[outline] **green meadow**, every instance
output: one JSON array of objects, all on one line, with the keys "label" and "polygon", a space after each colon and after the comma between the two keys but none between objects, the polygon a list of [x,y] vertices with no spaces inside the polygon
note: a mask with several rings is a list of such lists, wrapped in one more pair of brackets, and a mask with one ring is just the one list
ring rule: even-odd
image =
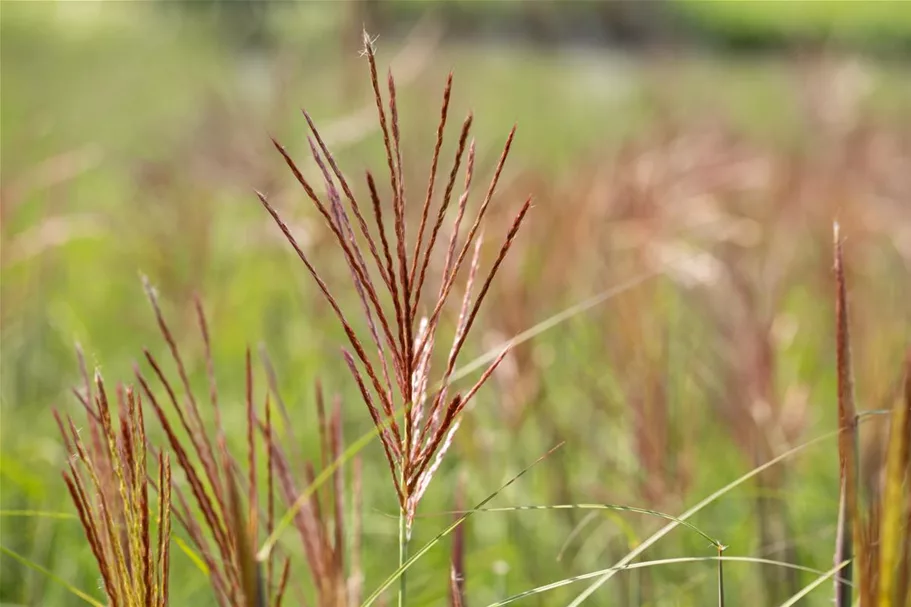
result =
[{"label": "green meadow", "polygon": [[[476,295],[496,268],[450,375],[447,398],[467,395],[482,377],[415,511],[408,554],[430,545],[407,569],[407,605],[579,605],[610,605],[697,606],[717,604],[720,586],[727,605],[786,605],[811,585],[799,605],[831,605],[844,459],[845,340],[849,338],[857,432],[855,520],[872,521],[858,540],[852,583],[896,579],[893,605],[908,605],[911,468],[907,444],[911,323],[911,88],[907,57],[844,48],[732,54],[712,46],[667,52],[447,38],[445,22],[409,17],[417,8],[400,2],[402,26],[373,40],[385,113],[392,120],[385,70],[395,75],[406,276],[418,232],[448,74],[453,82],[425,245],[455,157],[462,154],[452,198],[408,332],[414,351],[421,319],[433,319],[468,161],[458,131],[470,111],[474,166],[459,248],[483,202],[511,127],[517,131],[478,233]],[[66,441],[91,441],[100,427],[77,396],[86,393],[76,348],[82,348],[90,384],[97,368],[110,398],[115,433],[133,421],[115,403],[118,384],[133,386],[149,443],[148,475],[158,480],[157,450],[172,454],[174,513],[200,522],[216,562],[244,585],[252,554],[275,539],[273,557],[256,565],[266,599],[217,599],[211,568],[187,526],[174,518],[168,543],[170,605],[274,605],[281,585],[284,605],[361,605],[388,581],[378,601],[399,600],[400,502],[383,441],[343,353],[354,348],[333,307],[256,194],[266,195],[372,358],[397,368],[392,352],[378,358],[356,276],[334,231],[345,229],[319,212],[269,138],[279,141],[321,200],[330,199],[323,174],[311,154],[305,108],[377,234],[365,170],[373,174],[396,265],[394,191],[357,14],[335,3],[280,4],[264,20],[265,42],[241,45],[236,34],[250,24],[164,3],[4,3],[0,20],[1,279],[0,284],[0,606],[153,605],[138,598],[115,603],[61,473],[84,464]],[[911,23],[898,2],[888,17],[868,3],[795,3],[784,26],[770,3],[703,3],[673,2],[692,27],[733,39],[826,30],[837,40],[906,40]],[[154,381],[156,360],[177,391],[174,408],[157,379],[151,387],[185,447],[206,436],[231,457],[216,485],[238,483],[247,522],[259,521],[245,552],[231,543],[238,563],[221,558],[178,456],[134,370]],[[475,252],[473,240],[431,342],[428,403],[444,377]],[[153,287],[200,412],[204,431],[183,431],[175,420],[192,405],[142,282]],[[403,357],[409,341],[362,232],[353,232]],[[839,303],[833,246],[833,222],[840,225],[846,298]],[[225,509],[219,519],[237,543],[247,529]],[[493,499],[440,538],[458,515],[493,495]],[[148,491],[153,545],[159,489]],[[196,300],[206,314],[210,353],[200,332]],[[273,465],[272,433],[289,470]],[[300,494],[306,517],[284,516]],[[53,411],[74,421],[62,439]],[[530,196],[531,205],[512,241],[515,218]],[[837,332],[839,312],[845,312],[850,336]],[[883,544],[896,545],[897,554],[877,560]],[[218,390],[218,411],[208,401],[213,378]],[[117,481],[107,481],[107,498],[118,500]],[[284,473],[295,487],[290,500],[281,484]],[[223,494],[205,481],[210,500]]]}]

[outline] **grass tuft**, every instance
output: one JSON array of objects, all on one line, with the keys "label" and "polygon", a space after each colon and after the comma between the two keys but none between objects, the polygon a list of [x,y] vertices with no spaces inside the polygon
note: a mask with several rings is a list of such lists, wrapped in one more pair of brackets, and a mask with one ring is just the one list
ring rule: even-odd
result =
[{"label": "grass tuft", "polygon": [[[75,392],[86,413],[86,422],[89,428],[90,443],[86,445],[73,419],[54,413],[64,444],[71,455],[63,477],[101,576],[103,588],[111,607],[165,607],[169,600],[171,490],[171,472],[169,455],[162,453],[157,454],[157,485],[150,475],[146,462],[147,444],[141,397],[131,388],[116,387],[117,419],[112,414],[112,405],[100,373],[96,373],[94,382],[90,383],[79,353],[84,379],[83,392]],[[157,532],[153,526],[149,498],[150,488],[158,491],[158,503],[155,511]]]}]

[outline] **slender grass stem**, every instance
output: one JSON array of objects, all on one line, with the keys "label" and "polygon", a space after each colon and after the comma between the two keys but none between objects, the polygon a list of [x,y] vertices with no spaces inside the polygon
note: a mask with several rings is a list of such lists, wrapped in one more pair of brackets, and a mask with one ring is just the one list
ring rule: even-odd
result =
[{"label": "slender grass stem", "polygon": [[[407,517],[406,509],[400,509],[399,524],[399,567],[401,570],[408,558],[408,544]],[[405,607],[406,601],[406,573],[403,571],[399,579],[398,607]]]},{"label": "slender grass stem", "polygon": [[723,562],[722,556],[723,548],[719,547],[718,551],[718,603],[719,607],[725,607],[723,568]]}]

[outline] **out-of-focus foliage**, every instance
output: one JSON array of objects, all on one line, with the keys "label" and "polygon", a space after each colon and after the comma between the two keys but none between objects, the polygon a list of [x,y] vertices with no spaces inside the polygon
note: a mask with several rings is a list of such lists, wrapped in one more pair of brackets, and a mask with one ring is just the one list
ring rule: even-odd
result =
[{"label": "out-of-focus foliage", "polygon": [[801,0],[786,2],[756,2],[748,0],[732,0],[720,2],[701,2],[697,0],[673,0],[669,3],[682,15],[692,20],[706,36],[715,36],[735,42],[739,41],[770,44],[792,41],[796,42],[829,41],[886,49],[893,47],[908,49],[911,44],[911,11],[903,0],[889,0],[878,2],[850,2]]}]

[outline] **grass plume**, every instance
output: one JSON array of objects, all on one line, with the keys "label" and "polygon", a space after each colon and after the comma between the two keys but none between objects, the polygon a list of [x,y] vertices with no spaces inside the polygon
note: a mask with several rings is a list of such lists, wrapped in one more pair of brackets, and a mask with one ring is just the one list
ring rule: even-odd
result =
[{"label": "grass plume", "polygon": [[[147,464],[146,433],[142,410],[142,398],[130,387],[118,386],[116,392],[116,417],[100,372],[90,383],[80,351],[79,356],[84,378],[83,391],[73,390],[85,410],[90,439],[86,445],[72,418],[54,414],[66,448],[71,455],[63,478],[80,520],[103,582],[102,586],[111,607],[164,607],[169,605],[170,542],[171,536],[171,471],[169,454],[158,452],[156,466],[150,470]],[[150,493],[157,489],[157,506],[150,501]]]},{"label": "grass plume", "polygon": [[[259,559],[256,550],[261,532],[271,534],[275,527],[276,493],[291,505],[301,496],[295,475],[303,473],[305,482],[312,484],[315,476],[313,464],[303,461],[303,470],[297,470],[281,445],[273,416],[272,398],[281,404],[282,426],[289,431],[294,426],[280,398],[273,366],[263,351],[262,356],[269,385],[262,409],[255,404],[253,361],[248,348],[244,364],[245,388],[246,452],[242,460],[228,446],[223,426],[208,325],[201,303],[196,299],[196,316],[204,347],[209,400],[215,427],[213,433],[205,425],[180,351],[160,308],[155,290],[146,282],[147,293],[184,390],[185,407],[180,406],[175,387],[163,372],[163,367],[147,349],[146,358],[179,421],[180,435],[152,388],[150,382],[137,368],[136,375],[164,430],[168,443],[187,479],[197,510],[192,509],[182,487],[174,487],[179,503],[175,513],[207,567],[217,602],[224,607],[261,607],[281,605],[289,588],[291,558],[271,552],[266,559]],[[302,539],[307,566],[321,607],[335,607],[351,604],[350,597],[359,594],[359,585],[350,581],[343,555],[345,547],[345,483],[341,471],[335,471],[325,499],[333,508],[324,510],[319,495],[314,495],[293,519]],[[336,398],[328,420],[325,414],[321,389],[317,387],[316,400],[320,423],[322,464],[341,455],[343,448],[340,401]],[[260,474],[260,451],[265,451],[265,480]],[[358,566],[349,569],[353,580],[362,577]],[[265,509],[259,497],[263,480],[266,488]]]},{"label": "grass plume", "polygon": [[[908,591],[911,575],[908,565],[911,501],[911,421],[911,351],[904,364],[902,388],[891,411],[886,449],[884,482],[872,481],[873,490],[866,500],[862,500],[861,491],[858,414],[855,408],[847,294],[843,247],[838,223],[834,227],[834,254],[837,374],[838,385],[840,493],[835,562],[838,567],[844,565],[842,576],[835,581],[835,604],[846,606],[853,604],[853,593],[847,582],[855,578],[860,607],[872,606],[883,607],[889,606],[904,607],[911,603]],[[882,466],[877,463],[872,468],[877,476]]]},{"label": "grass plume", "polygon": [[[463,411],[505,355],[501,352],[471,389],[450,395],[450,385],[457,361],[487,293],[530,208],[530,198],[521,206],[500,246],[499,251],[476,296],[472,292],[478,279],[484,220],[513,141],[515,127],[510,131],[487,191],[464,237],[460,227],[466,214],[474,164],[474,145],[469,145],[463,192],[451,231],[436,296],[427,307],[429,313],[420,315],[422,295],[428,288],[428,267],[436,250],[463,159],[472,122],[471,114],[464,120],[449,177],[435,217],[430,223],[436,176],[450,101],[452,77],[447,80],[424,202],[420,209],[420,223],[412,245],[407,243],[407,209],[395,79],[390,71],[387,78],[388,108],[384,103],[372,40],[364,32],[364,50],[386,154],[391,199],[391,216],[381,200],[374,175],[366,173],[375,226],[368,226],[363,208],[307,111],[303,113],[311,132],[310,150],[324,180],[325,197],[319,196],[283,146],[275,140],[274,145],[329,228],[347,265],[369,332],[357,333],[336,298],[265,194],[256,194],[296,252],[334,312],[346,334],[352,351],[344,349],[342,354],[380,436],[400,508],[400,565],[407,561],[407,545],[418,504],[451,444]],[[430,382],[438,329],[456,282],[472,250],[455,333],[440,380]],[[404,575],[400,584],[400,605],[405,595]]]}]

